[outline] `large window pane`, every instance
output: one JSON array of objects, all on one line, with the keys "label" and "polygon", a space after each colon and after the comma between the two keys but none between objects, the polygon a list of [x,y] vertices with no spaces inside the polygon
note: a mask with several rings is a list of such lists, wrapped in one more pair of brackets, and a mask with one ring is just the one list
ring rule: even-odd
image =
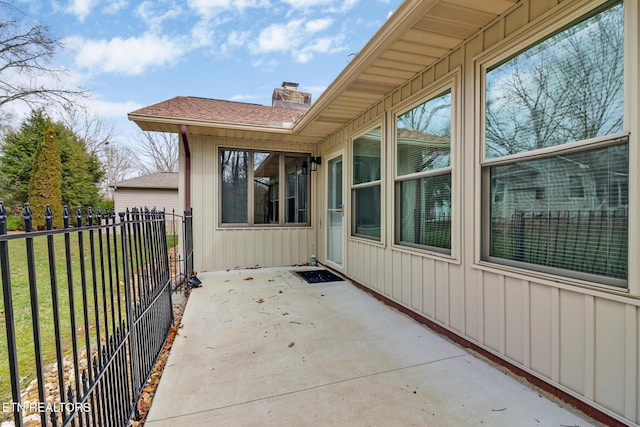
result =
[{"label": "large window pane", "polygon": [[253,171],[254,199],[254,224],[266,224],[278,222],[278,194],[279,172],[279,154],[266,152],[253,152]]},{"label": "large window pane", "polygon": [[397,117],[397,175],[400,176],[450,167],[451,114],[451,93],[447,92],[420,105]]},{"label": "large window pane", "polygon": [[380,185],[365,187],[353,189],[353,210],[354,214],[353,229],[353,234],[357,236],[371,238],[379,241],[381,237],[381,217],[380,213],[381,207],[381,192]]},{"label": "large window pane", "polygon": [[221,176],[221,223],[247,223],[247,214],[248,191],[247,184],[248,160],[249,154],[247,151],[235,150],[221,150],[220,154]]},{"label": "large window pane", "polygon": [[623,4],[618,4],[557,34],[526,50],[487,72],[486,78],[485,143],[486,158],[495,158],[621,132],[623,111],[623,65],[624,61],[623,22]]},{"label": "large window pane", "polygon": [[[620,2],[596,12],[487,71],[486,76],[484,194],[485,211],[483,257],[494,261],[549,273],[626,288],[628,239],[628,139],[613,136],[623,132],[624,88],[624,5]],[[593,144],[594,138],[612,135],[611,140],[595,146],[579,146],[581,142]],[[501,163],[500,157],[514,156]],[[566,143],[577,143],[568,148]]]},{"label": "large window pane", "polygon": [[507,260],[626,280],[627,273],[628,215],[627,211],[628,195],[628,145],[624,144],[588,151],[584,151],[498,166],[489,168],[490,190],[490,256]]},{"label": "large window pane", "polygon": [[428,246],[434,248],[451,249],[451,174],[445,174],[403,181],[398,183],[400,225],[399,226],[399,234],[400,243]]}]

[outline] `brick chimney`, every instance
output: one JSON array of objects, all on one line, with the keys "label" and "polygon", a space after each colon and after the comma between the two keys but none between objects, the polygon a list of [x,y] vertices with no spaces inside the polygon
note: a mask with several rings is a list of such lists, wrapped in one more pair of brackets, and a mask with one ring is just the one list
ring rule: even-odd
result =
[{"label": "brick chimney", "polygon": [[272,97],[272,107],[280,107],[305,111],[309,109],[311,105],[311,93],[303,92],[299,92],[298,89],[299,84],[294,82],[285,82],[282,83],[282,88],[275,88]]}]

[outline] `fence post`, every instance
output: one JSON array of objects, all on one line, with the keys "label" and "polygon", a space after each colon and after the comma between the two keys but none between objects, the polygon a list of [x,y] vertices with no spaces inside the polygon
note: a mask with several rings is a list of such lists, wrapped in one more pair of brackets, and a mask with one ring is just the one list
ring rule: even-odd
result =
[{"label": "fence post", "polygon": [[23,426],[22,414],[19,407],[20,401],[20,387],[17,354],[16,333],[15,327],[13,304],[11,289],[11,280],[8,247],[8,241],[1,237],[7,234],[6,219],[7,221],[6,211],[1,200],[0,203],[0,266],[2,281],[4,310],[7,340],[8,354],[12,395],[12,407],[15,425],[19,427]]},{"label": "fence post", "polygon": [[[53,234],[47,234],[47,240],[49,268],[49,272],[51,289],[52,307],[54,319],[54,328],[56,351],[56,362],[58,367],[64,366],[63,361],[63,355],[61,329],[58,291],[55,256],[54,242],[54,238]],[[45,227],[47,231],[53,230],[53,214],[49,205],[45,206]],[[62,419],[65,420],[67,411],[65,403],[66,394],[62,391],[59,395],[62,408]],[[64,369],[58,369],[57,377],[60,390],[64,389],[59,385],[64,385]]]},{"label": "fence post", "polygon": [[[26,239],[26,246],[27,264],[29,287],[31,315],[34,349],[36,376],[38,388],[38,396],[39,402],[45,402],[44,387],[43,358],[42,360],[42,343],[40,333],[40,321],[36,274],[33,238],[28,236]],[[33,216],[28,202],[24,204],[23,217],[27,236],[33,231]],[[47,426],[47,415],[44,407],[40,407],[41,424]]]},{"label": "fence post", "polygon": [[184,211],[184,245],[185,271],[185,275],[186,281],[190,279],[194,273],[193,268],[193,235],[192,214],[192,210],[187,210],[189,211]]}]

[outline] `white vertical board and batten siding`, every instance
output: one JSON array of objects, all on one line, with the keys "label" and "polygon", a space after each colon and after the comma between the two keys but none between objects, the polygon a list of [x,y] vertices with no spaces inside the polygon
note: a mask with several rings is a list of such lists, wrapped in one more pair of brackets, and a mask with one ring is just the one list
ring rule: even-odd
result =
[{"label": "white vertical board and batten siding", "polygon": [[[569,22],[568,18],[596,7],[603,2],[575,0],[527,0],[518,4],[504,16],[492,23],[432,67],[414,76],[404,85],[375,104],[321,144],[321,155],[340,148],[348,148],[358,129],[373,125],[382,115],[385,121],[382,151],[386,165],[382,179],[385,220],[382,243],[351,237],[347,239],[345,273],[353,279],[558,388],[626,423],[638,423],[640,419],[640,376],[638,299],[618,292],[554,281],[535,275],[480,263],[480,163],[481,77],[478,62],[488,51],[515,51],[525,47],[526,43],[549,26],[544,22]],[[462,114],[462,125],[458,132],[458,162],[454,174],[459,180],[457,235],[451,242],[459,247],[450,258],[393,246],[394,207],[393,190],[394,181],[393,112],[399,105],[432,87],[457,68],[461,74],[458,114]],[[640,62],[638,58],[638,6],[636,1],[626,1],[625,7],[631,29],[633,52],[627,55],[626,70],[627,88],[631,89],[625,120],[630,134],[630,187],[636,191],[630,195],[629,210],[638,213],[638,201],[640,150],[637,146],[639,85],[637,79]],[[637,260],[629,260],[629,294],[637,296],[640,271]],[[629,236],[637,235],[639,220],[630,215]],[[630,238],[629,254],[638,254],[638,239]],[[318,234],[319,245],[323,245],[325,238],[321,229]],[[350,152],[345,161],[346,166],[351,161]],[[345,194],[350,194],[349,185],[345,185]]]},{"label": "white vertical board and batten siding", "polygon": [[[313,146],[309,144],[301,144],[271,143],[267,141],[241,140],[209,137],[197,135],[188,135],[191,152],[192,190],[192,201],[194,212],[194,234],[204,238],[194,240],[201,246],[194,249],[194,261],[196,270],[201,269],[219,270],[260,266],[275,266],[305,263],[309,261],[315,241],[315,232],[313,227],[238,227],[228,228],[219,226],[219,194],[220,188],[217,184],[219,171],[218,147],[257,149],[267,149],[276,151],[313,153]],[[312,181],[311,185],[312,196],[317,182]]]}]

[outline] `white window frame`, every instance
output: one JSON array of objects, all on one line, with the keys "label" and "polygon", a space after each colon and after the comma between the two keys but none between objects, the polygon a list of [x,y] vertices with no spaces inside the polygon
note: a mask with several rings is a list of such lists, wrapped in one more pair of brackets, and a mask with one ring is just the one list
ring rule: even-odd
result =
[{"label": "white window frame", "polygon": [[[385,224],[384,217],[385,206],[384,188],[383,184],[385,176],[385,127],[383,121],[380,120],[375,123],[366,127],[365,130],[360,130],[351,138],[350,145],[350,157],[351,161],[350,170],[350,208],[351,212],[350,219],[350,238],[359,239],[371,243],[376,243],[380,244],[384,242],[385,230]],[[354,144],[355,140],[378,128],[380,129],[380,179],[363,183],[354,184],[355,174],[355,168],[353,164],[355,161],[355,155]],[[355,194],[358,189],[367,188],[372,188],[375,187],[380,187],[380,237],[377,238],[363,234],[356,233],[356,209]]]},{"label": "white window frame", "polygon": [[[596,149],[620,144],[623,139],[627,141],[629,153],[629,179],[627,184],[629,189],[628,212],[629,221],[627,230],[629,237],[638,224],[633,221],[633,196],[631,191],[633,187],[633,159],[638,159],[638,151],[632,142],[637,141],[628,129],[631,100],[628,88],[631,72],[637,75],[638,69],[629,63],[628,56],[633,35],[640,20],[634,19],[630,15],[638,15],[638,8],[629,7],[629,0],[622,1],[624,9],[624,91],[623,130],[619,133],[599,137],[495,158],[486,157],[485,124],[486,87],[485,80],[488,70],[508,59],[523,52],[557,32],[570,27],[597,10],[606,8],[618,2],[609,0],[597,0],[578,8],[573,8],[566,14],[557,12],[542,24],[531,28],[506,43],[499,43],[475,58],[476,78],[475,90],[478,108],[476,131],[479,146],[476,178],[476,204],[481,214],[476,223],[475,265],[480,268],[489,267],[492,271],[499,270],[549,279],[556,283],[603,288],[626,293],[638,287],[637,283],[632,287],[633,273],[632,263],[628,262],[627,279],[623,281],[616,279],[601,281],[602,276],[578,272],[568,275],[562,270],[533,264],[524,266],[517,262],[497,262],[489,256],[490,187],[489,172],[492,166],[511,164],[526,160],[535,160],[555,154],[572,153]],[[628,258],[633,257],[633,239],[629,238],[628,251]]]},{"label": "white window frame", "polygon": [[[461,215],[462,193],[460,187],[461,156],[459,155],[461,142],[460,137],[462,126],[462,67],[456,67],[452,71],[440,78],[430,86],[410,97],[391,110],[390,125],[391,129],[389,133],[393,139],[389,161],[393,162],[392,167],[392,175],[393,179],[391,203],[393,231],[391,248],[396,251],[414,253],[424,256],[458,264],[461,262],[460,257]],[[397,157],[398,142],[397,137],[397,121],[399,116],[424,103],[441,95],[447,91],[451,92],[451,127],[450,150],[450,165],[448,169],[451,176],[451,222],[450,251],[423,245],[415,245],[400,241],[399,195],[398,186],[400,182],[437,175],[443,174],[444,168],[438,170],[398,176]]]},{"label": "white window frame", "polygon": [[[217,150],[217,169],[218,192],[222,195],[222,175],[221,155],[222,151],[248,151],[247,170],[247,223],[222,223],[222,208],[223,198],[219,196],[218,205],[218,228],[262,228],[285,227],[289,228],[310,227],[311,223],[310,207],[311,199],[311,171],[310,167],[311,153],[290,152],[258,148],[251,148],[227,146],[219,146]],[[271,202],[278,201],[278,223],[254,223],[254,156],[255,152],[276,154],[279,156],[278,183],[277,199],[269,201]],[[286,222],[287,208],[289,198],[286,192],[288,184],[288,177],[286,169],[286,157],[293,157],[302,159],[307,162],[306,215],[306,222]],[[295,216],[298,216],[298,204],[296,195],[295,208]],[[298,191],[298,182],[296,173],[295,195]]]}]

